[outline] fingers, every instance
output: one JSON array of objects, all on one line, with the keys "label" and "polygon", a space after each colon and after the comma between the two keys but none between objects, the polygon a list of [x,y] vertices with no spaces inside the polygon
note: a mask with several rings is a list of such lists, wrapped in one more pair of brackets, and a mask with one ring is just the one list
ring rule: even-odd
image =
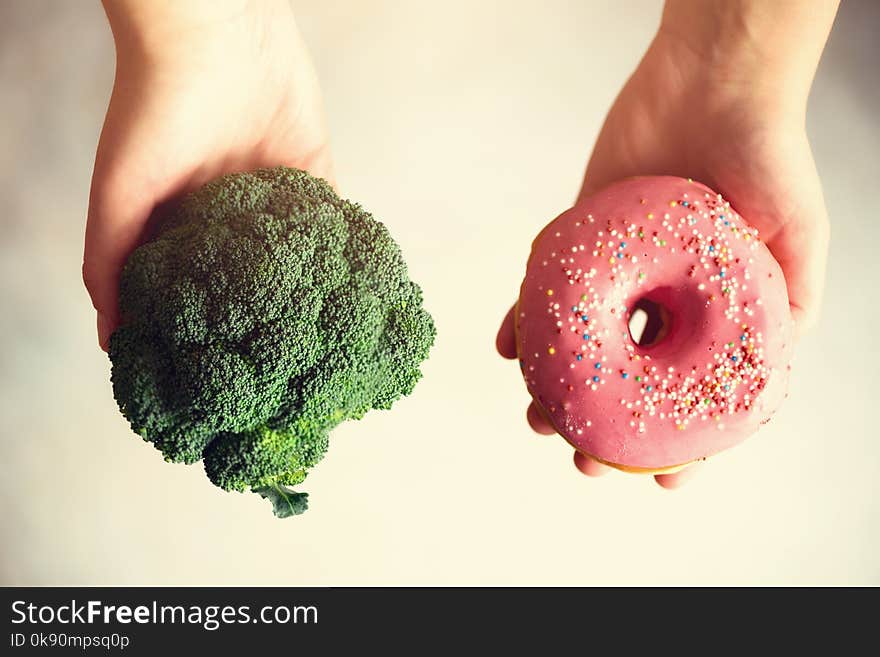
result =
[{"label": "fingers", "polygon": [[702,467],[702,463],[696,463],[690,465],[683,469],[677,472],[668,474],[659,474],[654,476],[657,484],[666,489],[672,490],[680,487],[692,479],[699,471]]},{"label": "fingers", "polygon": [[516,304],[514,304],[507,313],[500,327],[496,337],[496,349],[502,357],[509,359],[515,359],[517,356],[514,316]]},{"label": "fingers", "polygon": [[[666,474],[659,474],[654,476],[657,484],[666,489],[675,489],[687,483],[698,471],[703,463],[692,464],[677,472]],[[599,477],[609,473],[611,467],[575,449],[574,456],[574,463],[576,468],[586,476]],[[527,420],[532,430],[539,434],[546,435],[551,435],[557,432],[538,404],[532,400],[527,409]]]},{"label": "fingers", "polygon": [[585,475],[592,477],[598,477],[606,474],[612,469],[608,466],[599,462],[591,457],[576,450],[574,453],[574,463],[576,468]]},{"label": "fingers", "polygon": [[[702,467],[702,463],[694,463],[675,473],[653,475],[656,483],[666,489],[677,489],[692,479]],[[597,477],[607,474],[612,468],[579,451],[575,450],[574,455],[574,464],[577,469],[586,476]]]},{"label": "fingers", "polygon": [[526,415],[528,423],[535,432],[544,435],[551,435],[556,433],[555,429],[538,406],[533,400],[528,406]]}]

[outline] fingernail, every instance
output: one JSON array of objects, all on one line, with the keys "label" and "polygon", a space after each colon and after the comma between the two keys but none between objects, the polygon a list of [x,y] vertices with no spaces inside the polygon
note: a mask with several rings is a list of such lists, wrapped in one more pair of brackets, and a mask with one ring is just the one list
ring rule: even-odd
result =
[{"label": "fingernail", "polygon": [[110,338],[111,327],[109,318],[103,313],[99,312],[97,315],[97,327],[99,347],[106,352],[108,348],[107,346]]}]

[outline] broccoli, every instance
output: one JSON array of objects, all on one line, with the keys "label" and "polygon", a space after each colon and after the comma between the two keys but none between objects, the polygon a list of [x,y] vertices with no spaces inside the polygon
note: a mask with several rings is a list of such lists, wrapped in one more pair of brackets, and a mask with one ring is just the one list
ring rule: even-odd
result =
[{"label": "broccoli", "polygon": [[327,183],[299,170],[281,167],[219,177],[188,196],[160,225],[151,239],[133,252],[124,266],[119,287],[120,326],[109,339],[114,398],[134,431],[161,451],[167,461],[190,463],[202,460],[209,480],[226,491],[253,491],[270,500],[278,517],[300,514],[307,508],[307,494],[291,490],[327,452],[329,431],[344,420],[361,418],[370,409],[389,409],[394,401],[413,390],[436,333],[432,318],[422,307],[422,290],[409,280],[405,262],[387,228],[358,205],[339,198]]}]

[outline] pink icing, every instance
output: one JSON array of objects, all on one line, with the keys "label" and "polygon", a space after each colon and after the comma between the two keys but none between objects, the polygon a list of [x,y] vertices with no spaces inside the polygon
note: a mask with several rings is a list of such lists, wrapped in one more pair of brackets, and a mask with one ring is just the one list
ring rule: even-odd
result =
[{"label": "pink icing", "polygon": [[[675,177],[632,178],[611,185],[554,219],[534,241],[516,311],[517,346],[523,375],[529,391],[564,438],[579,450],[612,464],[653,469],[683,464],[712,455],[745,439],[773,414],[786,394],[793,328],[782,270],[757,235],[721,196],[699,183]],[[637,345],[630,335],[628,322],[636,304],[644,298],[659,304],[669,313],[665,335],[652,345]]]}]

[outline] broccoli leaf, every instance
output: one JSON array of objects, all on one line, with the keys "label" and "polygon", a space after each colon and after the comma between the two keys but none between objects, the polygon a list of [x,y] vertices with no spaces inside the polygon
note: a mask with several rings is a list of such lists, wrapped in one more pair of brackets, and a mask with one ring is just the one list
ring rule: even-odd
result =
[{"label": "broccoli leaf", "polygon": [[301,514],[307,510],[308,506],[308,493],[298,493],[282,485],[276,485],[272,486],[253,490],[263,498],[269,500],[273,505],[273,511],[275,516],[279,518],[284,518]]}]

